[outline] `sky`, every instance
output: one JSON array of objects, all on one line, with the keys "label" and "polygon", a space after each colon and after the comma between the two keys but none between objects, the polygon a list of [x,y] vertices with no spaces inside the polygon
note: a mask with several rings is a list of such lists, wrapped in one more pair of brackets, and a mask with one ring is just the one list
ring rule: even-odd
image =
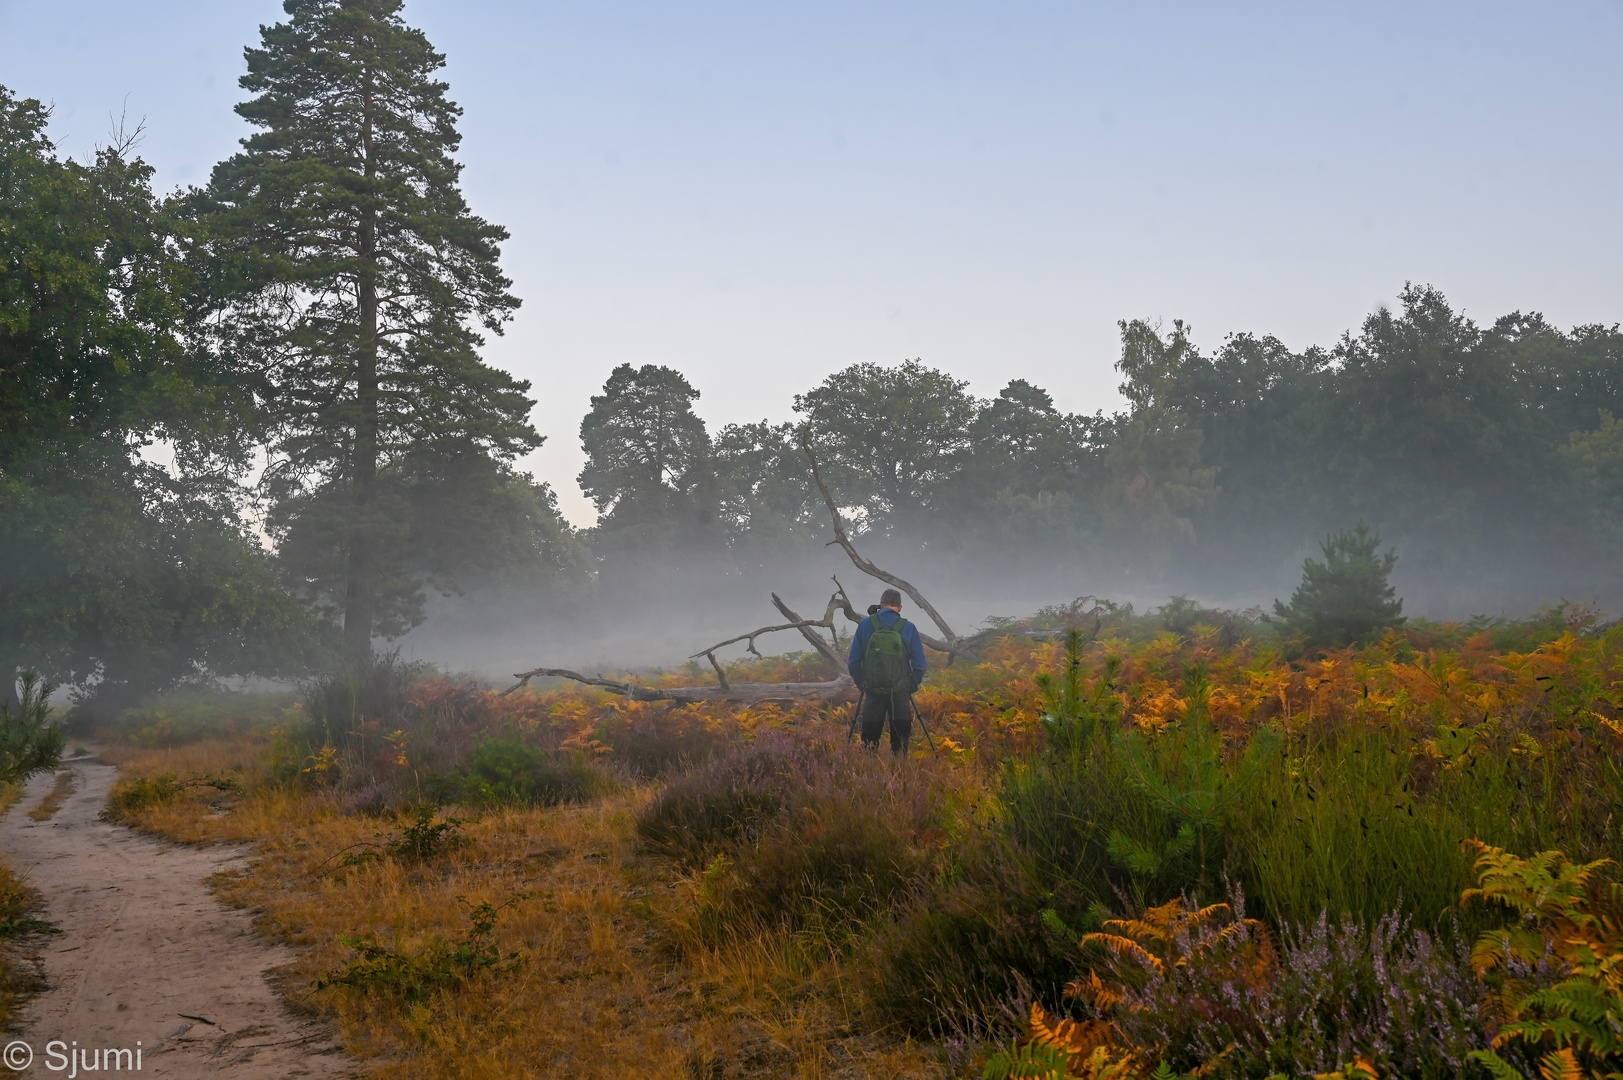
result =
[{"label": "sky", "polygon": [[[446,54],[451,96],[464,107],[464,190],[475,212],[511,230],[502,261],[524,306],[487,358],[533,382],[534,422],[548,442],[523,465],[553,485],[577,525],[594,517],[577,484],[580,420],[614,365],[656,363],[681,369],[703,394],[696,407],[709,425],[792,417],[792,398],[849,364],[921,358],[991,397],[1012,377],[1036,381],[1067,411],[1115,410],[1118,319],[1184,319],[1207,349],[1234,331],[1272,332],[1294,348],[1331,343],[1410,282],[1434,284],[1479,322],[1516,309],[1541,311],[1560,326],[1623,320],[1623,0],[1564,3],[885,3],[573,3],[408,0],[403,14]],[[105,142],[118,116],[146,126],[140,148],[163,190],[201,183],[247,129],[234,114],[243,50],[282,9],[266,0],[0,1],[0,86],[55,104],[52,137],[76,158]]]}]

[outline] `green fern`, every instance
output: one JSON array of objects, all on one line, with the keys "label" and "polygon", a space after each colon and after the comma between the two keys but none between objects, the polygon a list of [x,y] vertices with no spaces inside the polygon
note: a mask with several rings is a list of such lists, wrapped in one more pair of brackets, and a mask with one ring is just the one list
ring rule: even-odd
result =
[{"label": "green fern", "polygon": [[990,1057],[982,1073],[983,1080],[1065,1080],[1069,1077],[1067,1052],[1063,1049],[1039,1043],[1029,1043],[998,1051]]},{"label": "green fern", "polygon": [[1470,1052],[1469,1058],[1483,1065],[1493,1080],[1527,1080],[1522,1074],[1492,1050],[1478,1050]]}]

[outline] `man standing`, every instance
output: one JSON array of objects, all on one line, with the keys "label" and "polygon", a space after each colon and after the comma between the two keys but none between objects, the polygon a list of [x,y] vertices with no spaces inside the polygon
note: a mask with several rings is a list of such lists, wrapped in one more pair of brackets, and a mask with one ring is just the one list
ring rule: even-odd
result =
[{"label": "man standing", "polygon": [[901,594],[895,589],[887,589],[882,593],[878,610],[862,620],[854,635],[848,659],[851,676],[866,695],[862,718],[862,740],[865,747],[876,749],[887,718],[890,722],[891,748],[895,755],[906,755],[912,727],[912,694],[919,688],[927,669],[927,661],[918,629],[901,615]]}]

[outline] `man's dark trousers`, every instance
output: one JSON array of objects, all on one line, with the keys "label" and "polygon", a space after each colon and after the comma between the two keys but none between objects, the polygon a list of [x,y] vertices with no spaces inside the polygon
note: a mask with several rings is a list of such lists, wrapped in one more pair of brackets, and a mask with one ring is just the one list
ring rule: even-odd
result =
[{"label": "man's dark trousers", "polygon": [[905,755],[908,748],[913,720],[911,698],[911,692],[903,690],[892,693],[867,693],[862,720],[861,737],[865,747],[876,749],[887,719],[890,723],[891,747],[894,754]]}]

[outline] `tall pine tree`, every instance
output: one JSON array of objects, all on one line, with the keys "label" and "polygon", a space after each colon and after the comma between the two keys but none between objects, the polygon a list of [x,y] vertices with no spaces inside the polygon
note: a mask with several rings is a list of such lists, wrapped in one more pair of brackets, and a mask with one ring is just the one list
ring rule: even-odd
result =
[{"label": "tall pine tree", "polygon": [[400,0],[285,0],[288,21],[262,29],[262,46],[245,50],[249,70],[239,83],[254,96],[236,110],[260,131],[243,140],[243,150],[216,167],[207,190],[195,194],[202,245],[229,311],[219,324],[230,348],[257,374],[270,424],[268,487],[286,553],[306,555],[293,570],[308,590],[342,613],[348,652],[369,653],[374,632],[398,633],[414,622],[419,584],[429,570],[411,552],[410,489],[424,455],[482,453],[499,465],[542,441],[527,421],[529,385],[480,361],[481,331],[499,333],[518,304],[497,264],[505,230],[470,213],[459,189],[457,107],[433,75],[445,62],[422,33],[402,22]]}]

